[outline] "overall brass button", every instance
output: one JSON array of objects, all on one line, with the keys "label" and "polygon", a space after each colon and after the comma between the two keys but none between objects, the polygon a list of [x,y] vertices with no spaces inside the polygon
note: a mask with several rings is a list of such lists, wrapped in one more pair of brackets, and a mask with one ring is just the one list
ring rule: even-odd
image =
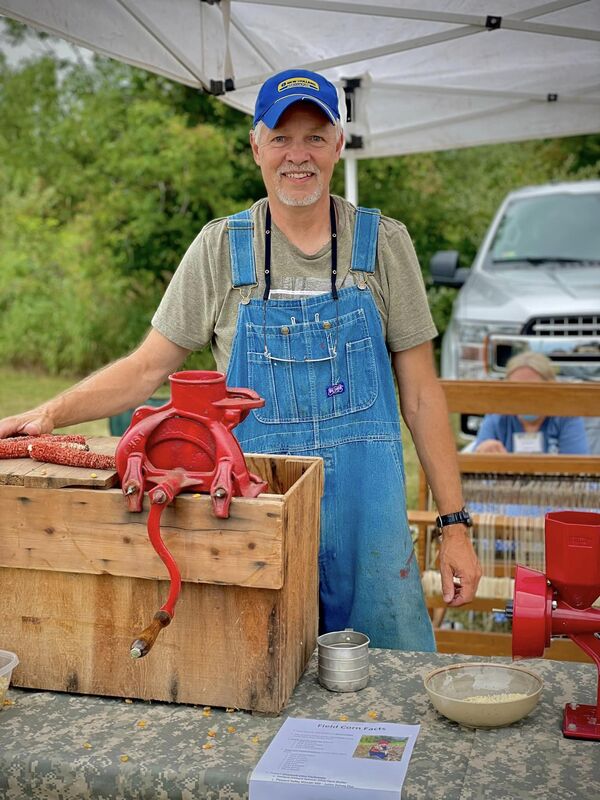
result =
[{"label": "overall brass button", "polygon": [[290,331],[289,327],[285,326],[284,325],[281,329],[281,333],[285,335],[287,335],[291,332]]},{"label": "overall brass button", "polygon": [[323,328],[326,329],[327,329],[331,328],[331,324],[329,321],[325,321],[323,324]]}]

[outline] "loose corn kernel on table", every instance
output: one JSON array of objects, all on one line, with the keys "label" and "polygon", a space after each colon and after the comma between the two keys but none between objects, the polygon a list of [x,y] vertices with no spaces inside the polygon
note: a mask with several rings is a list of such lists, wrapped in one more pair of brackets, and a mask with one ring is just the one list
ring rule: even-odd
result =
[{"label": "loose corn kernel on table", "polygon": [[[545,686],[541,700],[530,716],[509,727],[489,730],[469,730],[442,718],[431,706],[423,686],[422,677],[436,667],[475,658],[464,656],[372,650],[370,686],[358,693],[334,694],[318,686],[315,654],[282,715],[271,718],[241,711],[26,690],[8,689],[8,703],[0,712],[0,797],[5,800],[34,797],[38,800],[193,800],[241,800],[248,797],[249,774],[287,715],[312,718],[418,723],[422,724],[401,797],[434,800],[541,798],[553,797],[568,800],[597,797],[600,778],[600,743],[563,739],[560,727],[565,701],[595,702],[596,672],[592,664],[538,660],[524,663],[543,677]],[[490,659],[507,664],[507,659]]]}]

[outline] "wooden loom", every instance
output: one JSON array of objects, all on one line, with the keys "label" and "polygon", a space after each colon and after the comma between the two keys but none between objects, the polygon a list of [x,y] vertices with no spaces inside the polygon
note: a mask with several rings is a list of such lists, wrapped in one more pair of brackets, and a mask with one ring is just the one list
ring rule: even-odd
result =
[{"label": "wooden loom", "polygon": [[[600,509],[600,455],[492,454],[460,453],[458,457],[466,503],[482,510],[474,513],[473,541],[484,571],[476,599],[467,608],[476,611],[490,611],[512,596],[515,563],[522,563],[543,571],[543,539],[544,507]],[[450,413],[501,414],[534,413],[561,416],[598,416],[600,412],[600,383],[525,383],[493,381],[441,381]],[[418,555],[428,608],[433,611],[445,607],[436,573],[437,547],[433,535],[435,515],[425,475],[420,469],[418,509],[408,511],[409,522],[418,529]],[[458,652],[479,655],[511,655],[511,634],[448,630],[436,628],[436,641],[440,652]],[[582,660],[581,652],[566,640],[555,640],[546,657],[558,659]],[[538,506],[538,513],[522,513],[522,505]]]}]

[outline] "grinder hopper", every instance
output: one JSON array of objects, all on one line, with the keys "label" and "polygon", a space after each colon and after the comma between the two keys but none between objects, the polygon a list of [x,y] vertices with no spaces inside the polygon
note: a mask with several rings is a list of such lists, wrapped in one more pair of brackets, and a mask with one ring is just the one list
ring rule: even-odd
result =
[{"label": "grinder hopper", "polygon": [[514,659],[540,657],[549,645],[552,636],[567,636],[587,653],[594,661],[598,670],[598,691],[595,705],[582,705],[572,702],[565,706],[562,732],[566,737],[600,740],[600,610],[590,607],[600,594],[600,514],[575,511],[561,511],[547,514],[545,520],[546,574],[519,565],[516,569],[514,601],[507,604],[506,613],[512,620],[512,653]]}]

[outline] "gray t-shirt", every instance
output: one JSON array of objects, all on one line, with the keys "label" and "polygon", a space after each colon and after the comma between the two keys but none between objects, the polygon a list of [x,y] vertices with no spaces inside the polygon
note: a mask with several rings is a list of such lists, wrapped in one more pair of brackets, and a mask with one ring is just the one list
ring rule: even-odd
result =
[{"label": "gray t-shirt", "polygon": [[[210,343],[219,371],[226,372],[236,326],[238,306],[246,290],[232,288],[228,235],[225,217],[207,224],[192,243],[172,279],[152,320],[152,326],[171,341],[190,350],[198,350]],[[380,313],[387,347],[393,352],[409,349],[433,338],[438,335],[428,307],[422,275],[410,237],[404,224],[382,215],[379,229],[376,271],[365,279]],[[287,299],[307,293],[330,291],[331,248],[330,241],[314,255],[305,255],[272,225],[272,260],[271,279],[272,299]],[[355,206],[335,195],[338,236],[338,289],[356,282],[362,274],[349,271],[353,238]],[[264,250],[266,198],[253,205],[251,210],[254,223],[254,241],[258,285],[250,291],[251,298],[261,298],[264,290]]]}]

